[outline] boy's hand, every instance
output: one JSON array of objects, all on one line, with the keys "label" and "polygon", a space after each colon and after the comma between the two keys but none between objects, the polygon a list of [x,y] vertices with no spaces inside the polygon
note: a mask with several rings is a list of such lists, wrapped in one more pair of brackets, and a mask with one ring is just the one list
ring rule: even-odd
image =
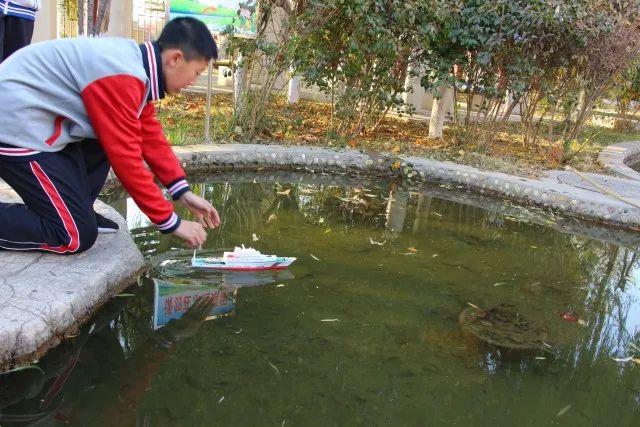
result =
[{"label": "boy's hand", "polygon": [[206,200],[196,195],[192,192],[188,191],[180,197],[179,201],[183,203],[193,214],[197,216],[198,220],[202,226],[210,228],[217,228],[220,224],[220,218],[216,209]]},{"label": "boy's hand", "polygon": [[207,234],[202,225],[198,222],[182,220],[180,224],[177,229],[173,231],[173,234],[182,239],[192,248],[195,248],[203,244],[206,240]]}]

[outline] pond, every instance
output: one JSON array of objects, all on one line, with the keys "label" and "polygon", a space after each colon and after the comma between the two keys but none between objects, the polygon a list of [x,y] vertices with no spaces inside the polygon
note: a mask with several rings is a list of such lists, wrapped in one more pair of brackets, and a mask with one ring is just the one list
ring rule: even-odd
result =
[{"label": "pond", "polygon": [[[343,180],[344,186],[303,177],[282,179],[264,174],[240,177],[215,175],[194,185],[194,190],[213,202],[222,216],[222,227],[211,233],[199,254],[212,255],[245,243],[265,253],[299,258],[287,271],[260,273],[195,272],[188,266],[192,253],[173,237],[159,234],[126,196],[116,192],[109,197],[113,206],[125,216],[136,242],[152,266],[150,276],[112,301],[79,333],[31,368],[0,376],[0,425],[48,424],[97,425],[498,425],[640,425],[640,270],[637,251],[638,236],[625,235],[620,245],[558,230],[562,219],[543,214],[543,222],[450,201],[436,195],[455,194],[456,189],[413,190],[394,183]],[[531,351],[513,352],[487,344],[460,328],[459,317],[465,309],[480,312],[503,305],[544,331]],[[215,298],[216,316],[201,322],[211,306],[164,325],[160,319],[185,309],[193,300],[183,298],[206,288]]]}]

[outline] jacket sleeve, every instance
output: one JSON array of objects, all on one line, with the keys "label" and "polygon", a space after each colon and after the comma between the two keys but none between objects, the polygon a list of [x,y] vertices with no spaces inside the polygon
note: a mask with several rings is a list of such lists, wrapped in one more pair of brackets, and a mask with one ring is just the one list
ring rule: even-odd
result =
[{"label": "jacket sleeve", "polygon": [[140,119],[142,128],[142,154],[145,161],[160,181],[168,190],[174,200],[178,199],[186,192],[190,190],[189,186],[186,180],[185,174],[177,158],[163,132],[162,127],[156,117],[156,111],[153,103],[147,103],[143,110]]},{"label": "jacket sleeve", "polygon": [[155,184],[152,173],[144,166],[142,148],[142,125],[138,115],[138,110],[146,93],[144,83],[135,77],[127,75],[115,75],[95,80],[82,91],[82,99],[94,131],[106,154],[115,174],[140,208],[163,233],[173,232],[179,225],[180,220],[174,211],[171,202],[165,199],[159,187]]}]

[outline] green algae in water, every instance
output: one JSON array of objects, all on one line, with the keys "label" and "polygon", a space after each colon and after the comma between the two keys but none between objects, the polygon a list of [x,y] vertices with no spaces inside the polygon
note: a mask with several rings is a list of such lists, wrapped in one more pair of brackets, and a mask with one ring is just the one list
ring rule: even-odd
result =
[{"label": "green algae in water", "polygon": [[[214,202],[224,220],[220,229],[210,233],[204,252],[214,253],[244,242],[264,252],[290,254],[299,258],[286,277],[264,277],[257,286],[248,286],[245,278],[196,273],[184,264],[191,254],[175,237],[160,235],[125,197],[112,202],[126,216],[137,244],[153,265],[152,276],[175,282],[236,283],[234,314],[208,322],[192,322],[181,328],[153,331],[153,289],[148,283],[127,291],[135,296],[114,299],[87,328],[87,332],[57,348],[39,364],[49,379],[37,392],[30,386],[28,396],[1,405],[1,416],[43,412],[53,424],[64,418],[77,425],[323,425],[549,425],[638,425],[640,418],[640,369],[632,363],[617,363],[610,358],[631,356],[640,340],[639,269],[635,250],[518,220],[512,210],[503,214],[500,202],[493,212],[444,200],[430,192],[413,192],[396,186],[352,183],[347,187],[309,181],[270,182],[270,176],[259,176],[195,185],[195,190]],[[466,338],[457,321],[469,300],[481,308],[509,304],[527,320],[544,326],[550,348],[512,361]],[[49,407],[38,409],[50,383],[65,375],[66,380]],[[570,312],[585,320],[585,326],[563,321],[559,313]]]}]

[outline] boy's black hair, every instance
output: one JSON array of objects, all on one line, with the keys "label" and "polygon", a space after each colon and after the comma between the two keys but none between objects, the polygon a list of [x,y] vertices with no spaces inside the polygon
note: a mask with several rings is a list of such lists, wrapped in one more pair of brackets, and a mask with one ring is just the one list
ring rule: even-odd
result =
[{"label": "boy's black hair", "polygon": [[163,29],[157,41],[161,50],[168,49],[178,49],[182,51],[186,60],[201,59],[211,60],[212,59],[217,59],[218,53],[216,44],[209,30],[203,22],[197,19],[189,17],[179,17],[168,22]]}]

